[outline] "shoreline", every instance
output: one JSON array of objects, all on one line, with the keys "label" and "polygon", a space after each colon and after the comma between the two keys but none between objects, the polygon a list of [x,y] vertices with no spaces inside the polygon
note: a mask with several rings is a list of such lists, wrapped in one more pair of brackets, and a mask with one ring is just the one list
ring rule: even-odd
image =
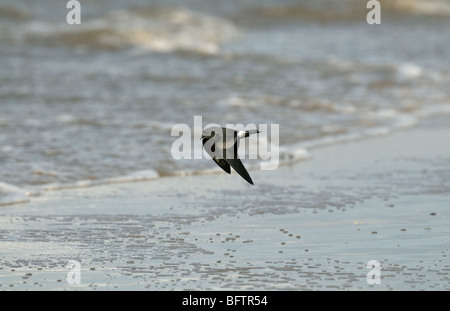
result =
[{"label": "shoreline", "polygon": [[[117,184],[121,184],[145,182],[156,180],[163,178],[177,178],[189,176],[199,176],[224,174],[220,168],[215,167],[211,167],[200,170],[194,170],[167,172],[161,173],[153,169],[138,171],[125,175],[94,180],[81,180],[71,183],[62,184],[52,183],[39,186],[18,186],[0,181],[0,192],[7,195],[4,197],[0,197],[0,207],[4,206],[29,203],[33,197],[37,197],[49,192],[75,189],[79,189]],[[309,161],[312,157],[311,153],[315,150],[332,146],[356,142],[369,139],[391,135],[395,132],[382,126],[381,128],[369,129],[365,133],[355,134],[345,134],[330,138],[325,137],[303,143],[299,143],[288,146],[282,146],[279,149],[283,155],[281,162],[276,166],[278,167],[295,165],[300,162]],[[247,162],[246,168],[250,171],[256,171],[268,163],[261,161],[257,164],[253,162]],[[403,126],[396,127],[395,131],[400,131],[411,128],[417,124],[417,122],[410,123]],[[242,158],[244,162],[249,159]],[[202,160],[211,160],[206,158]]]},{"label": "shoreline", "polygon": [[[450,226],[447,204],[450,191],[448,169],[450,149],[450,115],[420,121],[417,126],[388,135],[314,149],[313,159],[281,166],[275,171],[250,171],[256,186],[247,185],[237,174],[194,175],[181,178],[160,178],[150,181],[102,185],[45,192],[26,203],[0,207],[0,250],[2,257],[0,262],[1,290],[323,290],[449,290],[450,267],[448,263]],[[75,260],[81,263],[81,283],[73,285],[66,282],[68,260]],[[381,264],[381,284],[368,284],[366,263],[375,259]]]},{"label": "shoreline", "polygon": [[[161,173],[154,169],[145,170],[132,172],[124,175],[94,180],[80,180],[75,182],[63,184],[53,183],[37,186],[19,186],[0,181],[0,192],[7,195],[4,197],[0,197],[0,208],[4,206],[29,203],[33,197],[37,197],[49,192],[75,189],[79,189],[117,184],[137,183],[158,180],[162,178],[177,178],[189,176],[199,176],[224,174],[220,168],[216,167],[211,167],[200,170],[194,170],[166,172]],[[389,136],[402,131],[413,129],[421,124],[429,124],[430,120],[439,119],[447,115],[450,116],[450,109],[440,107],[440,112],[443,116],[432,110],[430,111],[423,110],[418,112],[415,117],[398,116],[398,122],[391,127],[379,127],[368,129],[362,133],[350,133],[334,136],[336,137],[323,137],[315,140],[293,144],[288,146],[282,146],[278,149],[283,156],[277,168],[279,167],[296,165],[298,163],[311,160],[315,151],[333,146],[340,145]],[[261,161],[257,164],[252,161],[246,162],[248,159],[243,158],[249,171],[257,171],[268,162]]]}]

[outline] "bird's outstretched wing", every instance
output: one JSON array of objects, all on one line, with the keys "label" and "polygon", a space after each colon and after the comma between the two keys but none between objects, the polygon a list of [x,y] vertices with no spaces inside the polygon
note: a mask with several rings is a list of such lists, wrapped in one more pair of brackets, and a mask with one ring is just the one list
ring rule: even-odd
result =
[{"label": "bird's outstretched wing", "polygon": [[214,157],[213,158],[213,159],[223,170],[229,174],[231,173],[230,165],[226,160],[222,159],[218,159]]},{"label": "bird's outstretched wing", "polygon": [[230,159],[226,159],[226,160],[233,169],[242,177],[248,182],[253,185],[253,182],[249,174],[243,165],[240,159],[236,157],[237,158]]},{"label": "bird's outstretched wing", "polygon": [[[226,159],[218,159],[214,153],[215,149],[215,147],[213,144],[211,147],[212,150],[209,149],[211,148],[204,148],[218,166],[222,168],[223,170],[229,174],[231,173],[231,171],[229,163],[224,160]],[[207,138],[203,138],[202,143],[203,141],[203,145],[205,145],[209,139]]]}]

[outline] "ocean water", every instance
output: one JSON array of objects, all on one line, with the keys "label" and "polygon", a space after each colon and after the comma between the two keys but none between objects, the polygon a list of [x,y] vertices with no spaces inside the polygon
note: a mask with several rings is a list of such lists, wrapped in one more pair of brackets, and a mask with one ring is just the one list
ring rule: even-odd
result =
[{"label": "ocean water", "polygon": [[0,205],[28,202],[29,197],[51,189],[154,179],[169,176],[210,173],[216,164],[206,160],[174,160],[170,152],[175,137],[171,136],[172,127],[181,123],[194,127],[194,116],[202,116],[204,124],[279,124],[281,162],[298,161],[308,156],[308,151],[323,145],[385,134],[414,125],[427,116],[450,112],[450,35],[450,1],[401,0],[381,2],[381,25],[368,25],[366,1],[260,0],[232,1],[205,0],[125,1],[99,0],[81,3],[81,25],[67,25],[66,1],[44,0],[37,2],[0,0]]}]

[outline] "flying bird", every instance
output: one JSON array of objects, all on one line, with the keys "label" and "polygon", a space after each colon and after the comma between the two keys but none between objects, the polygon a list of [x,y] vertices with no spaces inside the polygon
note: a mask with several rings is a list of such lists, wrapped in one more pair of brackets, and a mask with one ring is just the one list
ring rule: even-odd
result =
[{"label": "flying bird", "polygon": [[237,154],[240,139],[245,138],[260,131],[256,130],[238,131],[223,127],[209,127],[202,132],[202,141],[203,147],[219,167],[229,174],[231,174],[231,167],[242,177],[249,183],[253,185],[253,182],[249,174],[243,165]]}]

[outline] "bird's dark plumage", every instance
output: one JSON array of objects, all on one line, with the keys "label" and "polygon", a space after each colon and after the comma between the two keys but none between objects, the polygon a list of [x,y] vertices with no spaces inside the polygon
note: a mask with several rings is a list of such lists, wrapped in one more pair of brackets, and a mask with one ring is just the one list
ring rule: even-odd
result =
[{"label": "bird's dark plumage", "polygon": [[254,133],[260,133],[256,130],[246,131],[236,131],[232,129],[215,127],[213,128],[205,129],[202,136],[202,142],[204,148],[218,166],[220,167],[229,174],[231,173],[231,167],[243,178],[249,183],[253,185],[253,182],[249,174],[242,163],[237,154],[239,143],[239,139],[247,137]]}]

